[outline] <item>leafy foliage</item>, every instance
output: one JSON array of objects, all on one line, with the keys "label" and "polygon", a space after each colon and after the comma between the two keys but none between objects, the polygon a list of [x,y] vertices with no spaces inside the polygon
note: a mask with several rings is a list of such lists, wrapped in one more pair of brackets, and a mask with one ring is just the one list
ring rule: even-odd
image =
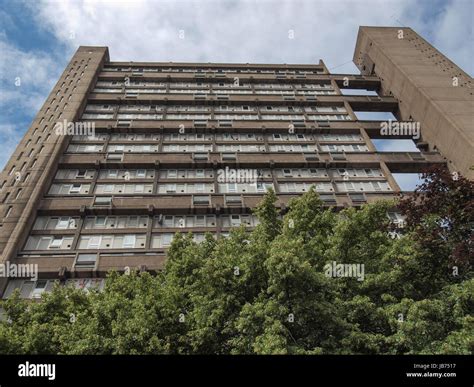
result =
[{"label": "leafy foliage", "polygon": [[[403,199],[399,207],[407,217],[407,226],[401,238],[390,238],[387,211],[396,203],[380,202],[366,205],[360,209],[348,208],[338,213],[324,207],[314,189],[292,202],[282,220],[275,206],[276,196],[271,190],[255,211],[261,223],[251,232],[242,227],[232,231],[229,237],[215,240],[209,235],[203,243],[196,244],[190,235],[177,234],[169,251],[165,269],[156,275],[134,272],[129,275],[109,274],[104,291],[85,292],[70,288],[57,286],[39,302],[26,302],[17,294],[2,303],[8,318],[0,323],[0,353],[27,354],[386,354],[468,354],[474,353],[474,282],[472,275],[472,183],[463,179],[451,180],[446,173],[431,173],[412,199]],[[325,276],[325,265],[333,262],[365,265],[364,281],[346,277],[338,278]]]}]

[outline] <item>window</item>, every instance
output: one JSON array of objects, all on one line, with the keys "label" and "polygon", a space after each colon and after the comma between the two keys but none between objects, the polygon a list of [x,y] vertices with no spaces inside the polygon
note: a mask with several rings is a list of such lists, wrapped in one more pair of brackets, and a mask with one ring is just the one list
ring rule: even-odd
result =
[{"label": "window", "polygon": [[34,298],[40,298],[42,293],[45,291],[48,280],[38,280],[33,287],[33,292],[32,290],[31,297]]},{"label": "window", "polygon": [[107,184],[102,187],[104,187],[103,190],[104,193],[112,193],[114,189],[114,185],[112,184]]},{"label": "window", "polygon": [[107,154],[107,160],[119,160],[121,161],[123,157],[123,155],[121,154]]},{"label": "window", "polygon": [[193,204],[198,205],[208,205],[210,202],[210,200],[208,196],[193,196]]},{"label": "window", "polygon": [[344,185],[347,191],[354,191],[355,189],[354,184],[351,182],[345,182]]},{"label": "window", "polygon": [[236,154],[232,153],[223,153],[222,155],[222,159],[225,160],[236,160],[237,158]]},{"label": "window", "polygon": [[197,183],[196,185],[195,183],[195,189],[197,193],[203,193],[205,190],[205,185],[201,183]]},{"label": "window", "polygon": [[173,216],[167,215],[165,215],[163,221],[163,227],[173,227],[174,225]]},{"label": "window", "polygon": [[173,235],[171,234],[162,234],[162,245],[163,247],[168,246],[170,246],[173,238]]},{"label": "window", "polygon": [[383,190],[382,189],[382,187],[380,183],[378,182],[372,182],[372,187],[373,185],[374,190],[379,191]]},{"label": "window", "polygon": [[135,246],[136,239],[135,235],[125,235],[123,241],[123,248],[134,248]]},{"label": "window", "polygon": [[186,225],[185,217],[183,216],[176,216],[175,219],[175,226],[180,228],[184,228]]},{"label": "window", "polygon": [[54,248],[60,248],[62,244],[62,237],[53,237],[49,246],[49,248],[53,249]]},{"label": "window", "polygon": [[366,202],[364,194],[354,193],[350,193],[349,196],[351,198],[352,202],[357,203]]},{"label": "window", "polygon": [[242,204],[242,200],[241,196],[230,195],[226,195],[225,200],[226,204]]},{"label": "window", "polygon": [[177,170],[173,169],[171,169],[167,171],[167,178],[177,178]]},{"label": "window", "polygon": [[322,201],[327,204],[335,204],[337,203],[336,198],[334,195],[328,194],[320,194],[319,196]]},{"label": "window", "polygon": [[366,176],[371,177],[375,176],[374,175],[373,170],[371,169],[364,169],[364,171],[366,175]]},{"label": "window", "polygon": [[96,197],[94,203],[96,205],[111,205],[112,203],[112,197]]},{"label": "window", "polygon": [[87,248],[92,249],[98,249],[100,245],[101,240],[101,236],[90,236],[88,241]]},{"label": "window", "polygon": [[78,254],[75,265],[77,267],[89,268],[89,267],[93,268],[94,267],[97,260],[97,254]]},{"label": "window", "polygon": [[205,223],[206,217],[203,215],[197,215],[195,219],[195,226],[198,227],[205,227],[206,225],[206,221]]},{"label": "window", "polygon": [[193,157],[196,160],[208,160],[208,155],[203,153],[195,153]]},{"label": "window", "polygon": [[106,224],[106,219],[108,219],[104,216],[98,216],[96,217],[95,218],[95,227],[100,228],[104,228]]},{"label": "window", "polygon": [[113,178],[117,178],[118,174],[118,170],[114,169],[112,169],[108,171],[108,177]]},{"label": "window", "polygon": [[50,246],[51,241],[51,237],[40,237],[37,248],[39,250],[45,250],[49,248]]},{"label": "window", "polygon": [[[63,217],[59,218],[56,228],[59,229],[67,229],[69,225],[70,219],[69,217]],[[71,220],[74,222],[72,219]]]},{"label": "window", "polygon": [[78,279],[70,279],[66,280],[66,286],[71,286],[75,288],[76,289],[84,290],[86,293],[93,289],[97,289],[99,290],[103,289],[104,283],[104,279],[98,278],[82,278]]},{"label": "window", "polygon": [[129,216],[128,219],[125,216],[126,226],[128,228],[135,228],[139,227],[139,217],[137,216]]},{"label": "window", "polygon": [[70,189],[69,192],[71,194],[81,193],[80,192],[81,188],[81,184],[73,184]]},{"label": "window", "polygon": [[234,227],[240,226],[241,222],[240,217],[240,215],[231,215],[231,226]]},{"label": "window", "polygon": [[28,239],[26,244],[24,248],[26,250],[38,250],[59,249],[70,249],[73,237],[64,237],[42,236],[30,236]]}]

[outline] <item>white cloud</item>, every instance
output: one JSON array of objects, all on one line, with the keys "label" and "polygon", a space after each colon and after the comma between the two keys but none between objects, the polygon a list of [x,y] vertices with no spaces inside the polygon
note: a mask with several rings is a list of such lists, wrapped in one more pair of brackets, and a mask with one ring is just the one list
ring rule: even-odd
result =
[{"label": "white cloud", "polygon": [[14,108],[30,109],[37,111],[56,81],[58,76],[61,71],[57,62],[50,56],[43,52],[37,51],[24,52],[6,41],[5,35],[0,35],[0,81],[3,85],[3,89],[0,95],[0,105],[4,113],[9,111]]},{"label": "white cloud", "polygon": [[[15,86],[20,93],[25,89],[25,93],[31,90],[38,90],[43,91],[51,89],[55,81],[54,76],[61,72],[56,60],[44,52],[38,51],[32,51],[26,52],[21,50],[7,42],[5,34],[0,34],[0,53],[2,53],[0,60],[0,79],[3,84],[9,86]],[[14,84],[19,80],[19,85]]]},{"label": "white cloud", "polygon": [[399,19],[403,24],[412,28],[436,48],[464,70],[472,76],[474,72],[473,55],[473,26],[474,4],[473,0],[457,0],[443,1],[419,0],[410,7],[406,7],[400,14]]},{"label": "white cloud", "polygon": [[435,29],[433,45],[445,54],[453,52],[456,53],[456,59],[453,61],[469,74],[474,74],[474,65],[473,61],[474,57],[473,50],[474,46],[473,35],[474,2],[471,0],[460,0],[453,3],[459,5],[446,8],[444,13]]},{"label": "white cloud", "polygon": [[1,148],[0,157],[0,165],[4,166],[20,141],[22,136],[22,132],[18,131],[15,125],[11,124],[0,124],[0,140],[2,144]]},{"label": "white cloud", "polygon": [[[28,3],[39,23],[67,45],[70,54],[80,45],[109,45],[112,61],[166,61],[314,63],[321,59],[337,72],[355,72],[355,67],[351,62],[359,25],[399,25],[399,19],[406,25],[413,26],[422,33],[429,33],[437,44],[456,61],[465,64],[471,63],[470,48],[464,38],[472,36],[472,13],[468,12],[472,0],[459,0],[448,3],[436,14],[430,1],[413,2],[409,0],[365,1],[291,0],[241,1],[115,1],[67,0],[59,2],[47,0]],[[420,8],[432,13],[428,24],[426,18],[422,18]],[[294,39],[289,39],[289,30],[294,31]],[[179,38],[180,30],[184,31],[184,39]]]},{"label": "white cloud", "polygon": [[[346,2],[342,1],[297,1],[242,1],[238,2],[190,1],[165,2],[161,1],[119,2],[66,1],[58,2],[42,1],[31,3],[38,21],[46,28],[50,30],[73,51],[79,45],[106,45],[110,47],[112,60],[157,61],[265,62],[286,63],[314,63],[323,58],[330,68],[351,61],[359,25],[394,25],[393,15],[408,6],[409,0],[385,2],[383,8],[375,1]],[[338,70],[355,69],[351,64],[345,67],[341,66]],[[294,31],[294,39],[289,39],[289,30]],[[180,30],[184,31],[184,39],[179,38]],[[70,39],[70,32],[74,32],[74,39]]]},{"label": "white cloud", "polygon": [[0,83],[1,87],[0,98],[0,109],[1,113],[0,128],[0,166],[5,165],[21,138],[28,128],[29,122],[25,122],[33,117],[41,107],[52,88],[62,70],[61,66],[52,56],[40,51],[24,51],[7,42],[5,34],[0,33]]}]

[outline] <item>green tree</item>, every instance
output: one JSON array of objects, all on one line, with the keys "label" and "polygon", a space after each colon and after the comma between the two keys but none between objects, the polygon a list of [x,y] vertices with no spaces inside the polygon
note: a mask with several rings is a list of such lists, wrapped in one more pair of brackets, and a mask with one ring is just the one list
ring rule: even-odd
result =
[{"label": "green tree", "polygon": [[[397,203],[382,201],[368,204],[359,209],[349,208],[338,212],[324,206],[314,189],[291,201],[282,215],[276,207],[277,196],[270,190],[255,211],[260,223],[252,231],[243,227],[233,229],[228,237],[216,240],[209,234],[201,244],[194,242],[191,234],[177,234],[172,242],[164,270],[154,275],[144,272],[125,274],[109,273],[104,290],[87,292],[57,285],[38,302],[22,300],[17,292],[9,299],[2,302],[6,317],[0,323],[0,353],[23,354],[410,354],[468,354],[474,352],[474,282],[471,265],[472,245],[469,241],[472,233],[472,182],[445,174],[426,174],[427,180],[415,193],[415,198],[402,200],[399,206],[407,218],[406,226],[400,238],[391,238],[387,211],[395,207]],[[363,278],[327,276],[326,265],[334,263],[363,267]]]}]

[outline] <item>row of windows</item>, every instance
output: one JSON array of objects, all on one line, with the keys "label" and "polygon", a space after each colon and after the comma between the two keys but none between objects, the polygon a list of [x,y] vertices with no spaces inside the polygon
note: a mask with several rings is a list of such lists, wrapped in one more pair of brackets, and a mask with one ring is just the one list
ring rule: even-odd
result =
[{"label": "row of windows", "polygon": [[[81,236],[79,240],[78,249],[101,249],[122,248],[126,249],[145,248],[146,236],[145,234],[130,234],[124,235],[116,234],[107,236],[97,235],[93,235]],[[25,251],[46,250],[72,250],[73,236],[54,236],[48,235],[44,236],[34,235],[29,237],[24,249]]]},{"label": "row of windows", "polygon": [[[158,184],[157,190],[158,194],[186,194],[215,193],[214,183],[167,183],[165,184]],[[94,193],[115,195],[122,194],[154,194],[153,184],[97,184]],[[264,193],[270,188],[274,188],[273,184],[264,182],[238,183],[221,183],[217,184],[217,193]],[[340,182],[335,182],[338,192],[362,191],[366,192],[377,191],[392,191],[387,182],[383,181],[357,182],[353,181]],[[334,188],[331,182],[281,182],[279,185],[279,192],[284,193],[298,193],[308,191],[313,184],[318,192],[334,192]],[[76,183],[72,184],[52,184],[48,194],[51,195],[86,195],[90,193],[91,184],[85,184]]]},{"label": "row of windows", "polygon": [[391,191],[391,188],[387,182],[383,181],[359,182],[351,182],[346,181],[346,182],[335,182],[338,192],[348,192],[361,191],[365,192],[370,191]]},{"label": "row of windows", "polygon": [[[303,177],[326,177],[330,176],[334,178],[367,177],[382,177],[384,176],[381,170],[376,168],[344,168],[334,169],[312,168],[282,168],[273,170],[276,176],[296,178]],[[229,180],[231,179],[227,175],[220,176],[219,173],[223,174],[226,170],[200,169],[164,169],[159,171],[159,179],[209,179],[214,177],[216,173],[218,178]],[[131,180],[135,179],[152,179],[155,175],[155,170],[151,169],[104,169],[99,171],[98,179],[105,179]],[[57,172],[55,178],[58,179],[93,179],[95,176],[95,170],[64,169]],[[268,169],[236,169],[231,171],[234,175],[237,182],[244,172],[245,176],[249,176],[260,178],[272,178],[272,170]]]},{"label": "row of windows", "polygon": [[307,95],[311,96],[324,95],[336,95],[337,91],[324,89],[316,90],[304,90],[300,89],[290,90],[249,89],[239,88],[212,89],[212,90],[206,88],[200,89],[178,89],[156,88],[117,88],[95,87],[93,93],[121,94],[125,93],[125,97],[136,97],[142,94],[191,94],[199,98],[199,97],[208,95],[212,96],[216,95],[218,99],[221,96],[228,96],[228,94],[249,95],[265,95],[265,94],[285,96],[302,96]]},{"label": "row of windows", "polygon": [[[243,224],[247,226],[256,226],[259,220],[253,215],[234,214],[232,215],[221,215],[218,217],[215,215],[161,215],[153,217],[153,228],[188,228],[211,227],[216,227],[218,218],[223,227],[235,227]],[[84,220],[84,229],[114,229],[137,228],[147,228],[150,220],[148,216],[131,215],[113,216],[87,216]],[[33,230],[66,230],[77,229],[80,219],[79,217],[67,216],[38,216],[34,223]]]},{"label": "row of windows", "polygon": [[163,67],[130,67],[106,66],[102,70],[107,72],[111,71],[116,72],[132,72],[136,73],[149,72],[162,72],[166,73],[170,72],[174,72],[206,74],[224,74],[228,73],[237,74],[239,73],[244,74],[250,73],[267,74],[294,75],[305,75],[322,74],[325,72],[321,69],[307,70],[272,70],[268,69],[244,68],[235,69],[229,68],[221,68],[217,69],[211,68],[187,68],[171,67],[167,68]]},{"label": "row of windows", "polygon": [[246,105],[220,105],[216,106],[200,105],[142,105],[138,104],[134,105],[112,105],[90,104],[85,107],[85,112],[114,112],[118,106],[118,113],[137,112],[162,112],[166,111],[181,112],[200,112],[204,113],[217,112],[266,112],[270,111],[275,112],[294,112],[299,113],[303,112],[334,113],[348,113],[344,106],[305,106],[301,107],[297,106],[259,106],[261,107]]},{"label": "row of windows", "polygon": [[[241,144],[217,144],[214,151],[213,144],[164,144],[162,148],[161,152],[165,153],[182,152],[210,152],[215,151],[220,152],[266,152],[267,145]],[[302,144],[283,144],[279,145],[268,145],[269,152],[368,152],[368,148],[366,145],[350,144],[342,144],[338,145],[334,144],[326,145]],[[108,153],[155,153],[159,151],[159,144],[144,144],[128,145],[118,144],[116,145],[110,145],[106,148]],[[70,144],[67,149],[67,153],[94,153],[103,152],[104,145],[94,144],[87,145],[83,144]]]},{"label": "row of windows", "polygon": [[146,234],[128,234],[126,235],[114,234],[111,235],[84,235],[80,236],[78,245],[78,249],[132,249],[145,248],[146,240]]},{"label": "row of windows", "polygon": [[[51,292],[55,283],[60,281],[53,279],[39,279],[35,281],[19,279],[9,280],[9,282],[3,296],[4,299],[8,299],[17,288],[20,294],[20,298],[27,299],[34,299],[41,298],[42,294]],[[94,289],[102,290],[106,281],[101,278],[81,278],[79,279],[67,279],[64,283],[65,286],[70,286],[77,289],[81,289],[87,291]]]},{"label": "row of windows", "polygon": [[[78,250],[96,250],[119,249],[146,249],[146,234],[95,234],[93,235],[80,235],[77,247]],[[26,251],[55,250],[72,250],[72,245],[73,237],[69,236],[34,235],[29,237],[24,249]],[[201,216],[200,222],[201,226],[196,225],[197,217],[191,216],[178,216],[170,215],[158,218],[160,219],[155,218],[155,222],[161,222],[162,227],[178,228],[193,227],[214,227],[216,217],[212,216]],[[242,225],[253,227],[258,224],[258,220],[252,215],[227,215],[222,217],[223,227],[238,227]],[[165,232],[151,235],[150,247],[153,249],[158,248],[166,248],[170,246],[175,233],[171,232]],[[389,219],[396,224],[404,223],[404,221],[400,214],[394,213],[388,213]],[[205,233],[199,233],[193,232],[193,237],[196,242],[202,242],[205,237]],[[98,221],[107,223],[107,217],[97,217]],[[227,231],[219,234],[225,237],[229,235]]]},{"label": "row of windows", "polygon": [[73,236],[30,236],[27,241],[24,250],[67,250],[71,248],[73,241]]},{"label": "row of windows", "polygon": [[288,183],[280,183],[279,188],[281,193],[296,193],[309,192],[310,188],[314,186],[317,192],[333,192],[334,189],[331,183],[327,182],[319,182],[315,183],[309,182],[296,183],[292,182]]},{"label": "row of windows", "polygon": [[[141,114],[126,113],[128,114],[120,113],[114,118],[114,114],[100,113],[84,113],[81,119],[88,120],[111,120],[115,119],[122,120],[201,120],[209,120],[212,118],[210,114],[166,114],[166,118],[163,114],[148,114],[140,113]],[[247,114],[246,115],[240,114],[214,114],[214,120],[244,120],[259,121],[263,120],[282,121],[294,120],[303,121],[307,119],[302,115],[289,115],[261,114],[260,116]],[[308,120],[323,121],[338,121],[351,120],[350,116],[345,114],[329,115],[322,115],[308,114]]]},{"label": "row of windows", "polygon": [[[178,215],[163,215],[165,216],[155,217],[155,227],[172,228],[208,227],[215,227],[217,223],[217,217],[214,215],[195,215],[190,216]],[[259,222],[257,217],[253,215],[234,214],[232,215],[222,215],[218,217],[221,221],[222,227],[239,227],[240,225],[244,225],[252,227],[256,226]]]},{"label": "row of windows", "polygon": [[[215,141],[263,141],[263,135],[259,135],[252,133],[223,133],[217,134],[191,133],[186,134],[173,133],[162,135],[164,141],[213,141],[215,137]],[[268,141],[312,141],[316,140],[321,141],[363,141],[361,134],[316,134],[318,135],[298,134],[274,133],[265,135]],[[110,135],[106,134],[97,134],[92,136],[80,135],[73,136],[72,141],[75,142],[100,141],[105,141],[109,139],[113,141],[159,141],[161,137],[159,134],[133,133],[115,133]]]},{"label": "row of windows", "polygon": [[[149,179],[154,178],[155,171],[151,169],[130,169],[124,170],[112,169],[107,170],[99,170],[99,179],[122,179],[126,180],[137,179]],[[55,179],[93,179],[95,176],[95,170],[66,169],[62,169],[57,171]]]},{"label": "row of windows", "polygon": [[96,83],[96,87],[119,87],[123,86],[127,87],[130,86],[135,87],[139,86],[148,87],[193,88],[201,88],[208,89],[212,86],[214,88],[252,88],[252,86],[256,89],[273,89],[282,90],[305,89],[323,90],[332,89],[332,85],[327,83],[325,84],[318,84],[312,83],[300,84],[258,83],[237,83],[239,84],[231,83],[211,83],[195,82],[191,83],[187,82],[169,82],[128,80],[127,82],[123,81],[99,81]]},{"label": "row of windows", "polygon": [[[146,249],[146,234],[95,234],[93,235],[80,235],[77,248],[79,250],[97,250],[120,249]],[[66,236],[45,236],[35,235],[29,237],[24,249],[26,251],[61,250],[71,250],[72,237]],[[168,233],[152,234],[150,248],[166,248],[170,246],[175,233],[170,232]],[[251,222],[250,220],[245,220],[246,215],[235,215],[232,223],[229,223],[229,227],[238,226],[241,224],[246,224],[246,221]],[[205,237],[205,233],[192,233],[195,241],[199,243],[203,241]],[[220,236],[228,236],[228,233],[221,233]]]},{"label": "row of windows", "polygon": [[[108,235],[81,235],[78,244],[77,249],[82,250],[95,250],[118,249],[144,249],[146,246],[146,234],[112,234]],[[35,236],[29,236],[24,251],[53,250],[72,250],[72,245],[73,237],[65,236]],[[153,248],[168,247],[171,243],[174,233],[165,233],[152,236],[151,247]],[[204,234],[195,234],[195,236],[203,238]]]},{"label": "row of windows", "polygon": [[[97,184],[95,188],[95,194],[153,194],[153,184]],[[183,193],[187,194],[214,193],[214,184],[210,183],[191,183],[171,184],[158,184],[157,191],[160,194],[168,194]],[[269,183],[258,182],[246,184],[242,183],[240,184],[234,183],[218,184],[218,193],[264,193],[269,188],[274,186]],[[51,195],[85,195],[90,193],[90,184],[84,184],[77,183],[73,184],[52,184],[48,194]]]},{"label": "row of windows", "polygon": [[[256,216],[248,214],[212,215],[162,215],[153,217],[153,228],[215,228],[219,219],[223,228],[238,227],[242,225],[249,227],[255,227],[259,222]],[[114,248],[135,249],[144,248],[146,244],[146,234],[123,234],[95,235],[81,235],[78,244],[78,249],[110,249]],[[85,219],[85,228],[90,229],[145,228],[150,220],[147,216],[90,216]],[[31,235],[27,241],[24,250],[66,250],[71,249],[73,237],[65,235]],[[70,217],[38,217],[35,223],[35,230],[46,230],[53,225],[57,225],[61,222],[69,225],[73,223],[77,224],[78,218]],[[152,234],[152,248],[169,246],[174,233]],[[391,222],[401,227],[404,225],[404,218],[398,212],[388,212],[387,216]],[[202,238],[205,233],[192,233],[195,237]],[[52,228],[52,230],[61,230],[61,228]],[[226,232],[220,235],[228,235]]]}]

